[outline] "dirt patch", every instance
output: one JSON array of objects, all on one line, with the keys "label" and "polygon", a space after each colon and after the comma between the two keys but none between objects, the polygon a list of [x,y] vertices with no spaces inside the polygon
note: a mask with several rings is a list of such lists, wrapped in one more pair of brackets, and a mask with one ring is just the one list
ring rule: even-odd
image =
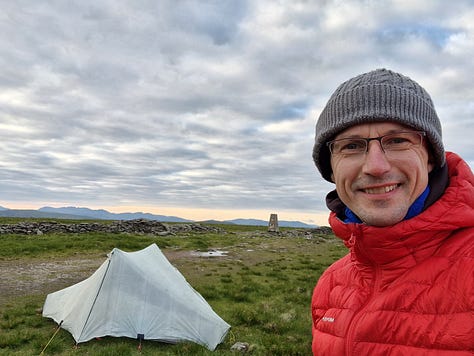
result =
[{"label": "dirt patch", "polygon": [[44,293],[47,294],[56,290],[85,279],[93,273],[101,264],[105,259],[104,255],[86,258],[74,257],[52,259],[14,260],[4,260],[0,261],[0,304],[1,304],[16,296],[28,294],[32,295]]}]

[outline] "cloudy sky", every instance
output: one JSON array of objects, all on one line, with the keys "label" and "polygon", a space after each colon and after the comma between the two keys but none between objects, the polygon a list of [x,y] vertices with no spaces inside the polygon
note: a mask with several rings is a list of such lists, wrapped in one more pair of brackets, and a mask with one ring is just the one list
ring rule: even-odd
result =
[{"label": "cloudy sky", "polygon": [[458,153],[474,168],[474,2],[470,0],[449,1],[427,0],[212,1],[150,0],[4,1],[0,17],[0,205],[9,208],[38,208],[44,206],[76,206],[107,209],[114,212],[143,211],[194,219],[221,219],[247,217],[268,219],[270,213],[278,213],[280,219],[327,224],[326,193],[334,187],[320,178],[311,158],[315,121],[330,95],[341,82],[360,73],[383,67],[400,72],[416,80],[430,92],[443,125],[446,149]]}]

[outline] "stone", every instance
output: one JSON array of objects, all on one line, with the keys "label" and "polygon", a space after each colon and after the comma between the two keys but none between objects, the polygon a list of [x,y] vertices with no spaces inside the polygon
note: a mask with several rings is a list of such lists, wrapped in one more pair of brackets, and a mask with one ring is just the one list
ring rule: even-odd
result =
[{"label": "stone", "polygon": [[231,350],[245,352],[249,350],[249,344],[245,342],[236,342],[231,348]]}]

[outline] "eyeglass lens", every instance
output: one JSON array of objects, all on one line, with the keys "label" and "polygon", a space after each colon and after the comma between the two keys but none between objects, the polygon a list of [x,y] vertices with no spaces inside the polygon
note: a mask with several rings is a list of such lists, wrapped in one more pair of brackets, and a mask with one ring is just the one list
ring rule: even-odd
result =
[{"label": "eyeglass lens", "polygon": [[327,143],[332,154],[346,154],[365,153],[367,152],[369,141],[378,140],[381,146],[384,151],[394,151],[405,150],[417,145],[421,144],[424,132],[399,132],[373,138],[348,138],[336,140]]}]

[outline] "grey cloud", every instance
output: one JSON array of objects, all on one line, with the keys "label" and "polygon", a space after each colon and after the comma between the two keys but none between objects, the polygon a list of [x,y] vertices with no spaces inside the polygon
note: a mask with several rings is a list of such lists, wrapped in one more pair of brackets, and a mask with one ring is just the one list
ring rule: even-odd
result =
[{"label": "grey cloud", "polygon": [[216,208],[295,209],[305,212],[326,212],[324,197],[333,186],[320,178],[311,158],[315,119],[338,83],[361,72],[378,67],[387,67],[404,73],[423,84],[432,95],[443,122],[446,146],[462,154],[472,166],[474,148],[465,133],[473,129],[474,95],[469,75],[473,70],[473,27],[458,15],[474,13],[474,7],[467,0],[448,5],[436,1],[428,7],[415,0],[403,8],[395,3],[321,1],[310,3],[304,1],[276,2],[259,0],[250,2],[134,1],[110,2],[78,1],[68,2],[10,2],[5,4],[0,23],[0,137],[0,185],[4,200],[41,202],[64,201],[80,205],[142,204]]}]

